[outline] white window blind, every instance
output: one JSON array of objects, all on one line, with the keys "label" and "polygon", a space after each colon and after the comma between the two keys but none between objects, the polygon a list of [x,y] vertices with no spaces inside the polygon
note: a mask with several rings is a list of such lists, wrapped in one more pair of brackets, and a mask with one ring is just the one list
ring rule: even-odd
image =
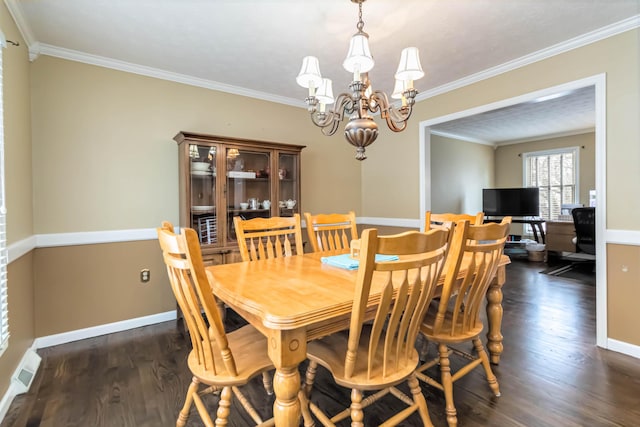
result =
[{"label": "white window blind", "polygon": [[6,40],[3,33],[0,30],[0,354],[7,348],[9,339],[8,306],[7,281],[7,274],[8,254],[6,238],[6,214],[5,181],[4,177],[5,173],[4,166],[4,120],[3,105],[4,101],[3,94],[3,68],[2,63],[3,51],[6,46]]},{"label": "white window blind", "polygon": [[578,147],[527,153],[523,155],[524,167],[524,187],[539,187],[540,216],[546,220],[557,220],[561,212],[562,205],[577,203],[578,185]]}]

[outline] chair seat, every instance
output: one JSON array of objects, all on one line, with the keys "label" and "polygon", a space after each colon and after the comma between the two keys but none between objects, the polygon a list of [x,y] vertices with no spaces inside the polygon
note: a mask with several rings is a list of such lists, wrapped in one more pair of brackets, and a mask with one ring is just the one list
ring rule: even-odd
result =
[{"label": "chair seat", "polygon": [[438,334],[434,334],[433,327],[438,307],[431,305],[424,318],[420,329],[422,334],[424,334],[428,340],[448,344],[454,344],[468,341],[481,333],[483,329],[483,322],[476,322],[476,326],[465,333],[459,333],[463,328],[459,325],[462,316],[459,316],[455,326],[455,334],[452,334],[452,322],[451,317],[448,313]]},{"label": "chair seat", "polygon": [[226,334],[230,349],[232,349],[236,365],[237,375],[233,376],[229,375],[223,362],[220,349],[214,343],[214,358],[218,372],[216,376],[210,371],[205,371],[204,366],[198,363],[197,354],[192,350],[188,357],[188,365],[194,376],[203,383],[210,385],[229,386],[239,386],[245,384],[253,377],[259,373],[273,368],[273,364],[266,353],[267,343],[266,338],[252,326],[248,325]]},{"label": "chair seat", "polygon": [[[308,358],[323,366],[331,372],[337,384],[347,388],[354,388],[362,390],[377,390],[395,385],[404,381],[418,365],[419,361],[418,352],[414,350],[409,356],[410,360],[401,371],[396,371],[384,378],[380,364],[372,364],[380,367],[367,374],[367,362],[366,357],[357,358],[354,373],[350,378],[345,378],[344,371],[348,340],[348,331],[333,334],[322,339],[308,343],[307,352]],[[367,355],[367,346],[369,342],[370,326],[364,326],[362,332],[358,354]],[[393,367],[395,360],[388,359],[386,365]]]}]

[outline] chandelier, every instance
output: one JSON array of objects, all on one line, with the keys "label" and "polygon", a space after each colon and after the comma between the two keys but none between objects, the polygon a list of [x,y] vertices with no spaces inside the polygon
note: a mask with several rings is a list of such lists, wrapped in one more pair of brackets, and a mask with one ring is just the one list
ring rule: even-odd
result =
[{"label": "chandelier", "polygon": [[[378,126],[369,113],[379,113],[392,131],[399,132],[405,129],[418,93],[413,86],[413,81],[425,76],[420,63],[418,49],[414,47],[403,48],[399,65],[395,74],[395,84],[391,98],[402,100],[399,109],[390,103],[386,93],[373,89],[367,73],[374,67],[374,61],[369,48],[367,33],[363,31],[364,23],[362,19],[362,3],[366,0],[350,0],[359,6],[358,22],[356,26],[358,31],[352,36],[347,56],[342,66],[353,75],[353,80],[349,85],[350,93],[340,93],[337,98],[333,98],[332,81],[321,76],[318,58],[311,56],[305,57],[299,74],[296,79],[299,85],[310,90],[306,101],[313,123],[321,129],[324,135],[331,136],[335,133],[344,116],[348,115],[349,119],[344,130],[345,139],[356,148],[356,160],[366,160],[365,148],[376,140],[378,133]],[[326,111],[329,104],[334,104],[333,109]]]}]

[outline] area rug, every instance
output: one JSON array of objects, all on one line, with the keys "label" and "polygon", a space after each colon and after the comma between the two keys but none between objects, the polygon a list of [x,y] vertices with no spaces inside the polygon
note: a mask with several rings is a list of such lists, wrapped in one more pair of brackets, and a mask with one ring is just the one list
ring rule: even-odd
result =
[{"label": "area rug", "polygon": [[541,273],[580,282],[588,285],[595,286],[596,282],[596,279],[594,263],[588,262],[562,261],[556,261],[558,262],[539,272]]}]

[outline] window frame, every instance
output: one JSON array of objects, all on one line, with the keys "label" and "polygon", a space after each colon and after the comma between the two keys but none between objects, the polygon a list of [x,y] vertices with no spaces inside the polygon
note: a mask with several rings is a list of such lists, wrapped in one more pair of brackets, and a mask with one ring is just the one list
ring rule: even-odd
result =
[{"label": "window frame", "polygon": [[[580,203],[580,146],[570,146],[568,147],[564,147],[546,150],[533,151],[524,153],[522,153],[522,178],[523,186],[528,187],[533,187],[535,186],[528,182],[529,172],[529,159],[533,158],[542,157],[560,154],[573,154],[574,160],[574,192],[573,196],[574,200],[572,203],[576,204]],[[539,215],[540,217],[548,221],[558,220],[558,218],[551,215],[549,211],[549,218],[544,217],[540,212]],[[560,192],[561,196],[563,193],[562,189],[565,187],[562,183],[562,170],[560,173]],[[558,186],[549,184],[548,186],[544,186],[549,189],[549,196],[551,193],[550,189]],[[543,186],[536,185],[535,187],[542,188]],[[569,202],[560,204],[566,204]]]}]

